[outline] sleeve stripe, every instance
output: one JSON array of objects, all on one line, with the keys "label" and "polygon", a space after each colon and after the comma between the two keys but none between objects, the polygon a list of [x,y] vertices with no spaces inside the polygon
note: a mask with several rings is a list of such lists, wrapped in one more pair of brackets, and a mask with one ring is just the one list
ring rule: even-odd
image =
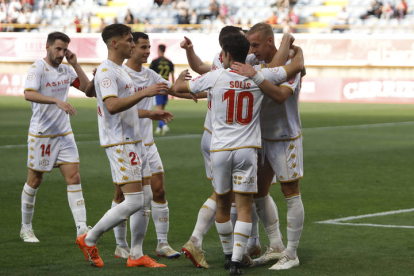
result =
[{"label": "sleeve stripe", "polygon": [[285,70],[286,74],[286,79],[288,79],[289,72],[288,71],[285,66],[280,66]]},{"label": "sleeve stripe", "polygon": [[189,85],[189,81],[185,82],[187,83],[187,86],[188,92],[192,93],[192,92]]},{"label": "sleeve stripe", "polygon": [[292,91],[292,95],[294,93],[294,89],[291,87],[287,85],[280,85],[280,87],[284,87],[288,88]]},{"label": "sleeve stripe", "polygon": [[103,97],[102,100],[103,101],[108,98],[113,97],[118,98],[117,95],[110,95]]},{"label": "sleeve stripe", "polygon": [[171,84],[171,86],[168,90],[167,93],[171,91],[172,91],[172,90],[174,86],[174,84]]},{"label": "sleeve stripe", "polygon": [[24,93],[26,91],[31,91],[38,92],[36,89],[32,88],[28,88],[24,89]]}]

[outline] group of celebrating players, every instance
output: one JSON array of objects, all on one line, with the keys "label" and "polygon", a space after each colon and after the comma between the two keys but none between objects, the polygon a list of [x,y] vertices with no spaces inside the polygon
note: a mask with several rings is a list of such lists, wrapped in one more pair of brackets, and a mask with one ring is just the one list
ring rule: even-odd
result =
[{"label": "group of celebrating players", "polygon": [[[225,254],[224,267],[232,275],[243,275],[242,267],[253,267],[277,260],[270,270],[290,269],[299,265],[299,260],[296,252],[304,223],[304,210],[299,189],[299,179],[303,177],[303,153],[298,101],[301,77],[305,74],[302,50],[292,45],[295,39],[290,35],[284,35],[278,51],[275,46],[273,30],[267,23],[257,23],[245,34],[239,27],[227,26],[220,31],[219,42],[222,50],[214,58],[212,65],[205,64],[196,54],[191,40],[185,37],[181,44],[186,53],[191,69],[202,76],[192,79],[187,70],[183,71],[173,85],[152,70],[143,67],[150,53],[150,41],[147,33],[133,32],[127,25],[113,24],[103,28],[102,37],[108,49],[108,57],[95,71],[93,80],[89,81],[77,61],[76,55],[68,50],[69,36],[58,32],[49,34],[46,45],[47,54],[44,59],[36,61],[30,68],[25,85],[25,98],[32,102],[33,115],[30,124],[28,142],[28,177],[22,192],[22,225],[20,236],[26,242],[39,242],[31,228],[36,194],[44,172],[49,172],[58,165],[68,185],[68,199],[77,229],[77,244],[90,264],[97,267],[104,266],[95,244],[105,232],[114,229],[116,244],[115,257],[127,258],[127,266],[166,267],[143,253],[142,246],[152,211],[158,242],[156,252],[159,257],[177,258],[181,255],[168,245],[169,213],[168,203],[165,197],[164,170],[153,136],[152,120],[172,121],[171,112],[160,110],[152,111],[152,96],[166,94],[189,99],[208,98],[208,107],[201,144],[207,175],[215,190],[200,209],[194,230],[188,242],[182,247],[182,251],[197,267],[209,268],[202,249],[203,238],[214,222]],[[67,101],[69,86],[74,86],[90,97],[96,97],[100,143],[107,153],[116,193],[111,207],[92,229],[86,225],[86,212],[79,172],[79,156],[68,116],[77,112]],[[279,181],[287,203],[287,248],[282,242],[277,207],[269,192],[275,177]],[[251,256],[261,254],[258,231],[259,218],[271,243],[265,253],[252,261]],[[131,240],[130,247],[126,241],[128,217],[130,222]],[[64,56],[75,71],[62,63]]]}]

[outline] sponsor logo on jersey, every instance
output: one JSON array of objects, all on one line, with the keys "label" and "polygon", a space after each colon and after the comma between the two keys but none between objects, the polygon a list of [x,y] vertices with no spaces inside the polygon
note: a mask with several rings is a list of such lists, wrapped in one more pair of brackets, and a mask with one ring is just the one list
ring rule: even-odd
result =
[{"label": "sponsor logo on jersey", "polygon": [[141,91],[149,87],[145,86],[143,87],[136,87],[135,86],[134,91],[137,92]]},{"label": "sponsor logo on jersey", "polygon": [[107,88],[111,86],[112,84],[111,80],[109,78],[105,78],[103,79],[102,79],[101,83],[102,87]]},{"label": "sponsor logo on jersey", "polygon": [[36,66],[34,65],[32,65],[31,68],[36,68]]},{"label": "sponsor logo on jersey", "polygon": [[35,79],[36,78],[36,74],[33,72],[29,73],[27,76],[27,80],[29,80],[30,81]]},{"label": "sponsor logo on jersey", "polygon": [[56,82],[50,82],[52,83],[48,82],[46,85],[46,87],[53,87],[67,84],[71,84],[70,83],[69,79],[65,79],[67,80],[64,80]]},{"label": "sponsor logo on jersey", "polygon": [[133,88],[133,84],[131,82],[130,84],[126,84],[125,87],[126,90],[132,88]]},{"label": "sponsor logo on jersey", "polygon": [[295,79],[296,78],[292,78],[287,82],[291,85],[294,83]]},{"label": "sponsor logo on jersey", "polygon": [[241,247],[243,246],[239,243],[235,243],[237,244],[234,246]]},{"label": "sponsor logo on jersey", "polygon": [[101,72],[105,72],[109,70],[107,68],[103,68],[101,71]]}]

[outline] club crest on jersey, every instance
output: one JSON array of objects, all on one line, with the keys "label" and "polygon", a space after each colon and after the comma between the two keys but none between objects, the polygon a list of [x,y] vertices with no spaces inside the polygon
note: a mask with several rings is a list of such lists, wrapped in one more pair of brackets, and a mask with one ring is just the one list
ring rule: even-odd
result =
[{"label": "club crest on jersey", "polygon": [[112,84],[111,80],[109,78],[105,78],[103,79],[102,79],[101,83],[102,87],[107,88],[111,86]]},{"label": "club crest on jersey", "polygon": [[69,84],[69,82],[70,84],[69,79],[65,79],[67,80],[57,81],[59,82],[53,82],[49,83],[49,81],[46,85],[46,87],[53,87],[61,85]]},{"label": "club crest on jersey", "polygon": [[279,68],[277,67],[275,68],[268,68],[268,69],[271,73],[275,73],[275,74],[279,72]]},{"label": "club crest on jersey", "polygon": [[30,81],[35,79],[36,78],[36,74],[33,72],[29,73],[27,76],[27,80],[29,80]]}]

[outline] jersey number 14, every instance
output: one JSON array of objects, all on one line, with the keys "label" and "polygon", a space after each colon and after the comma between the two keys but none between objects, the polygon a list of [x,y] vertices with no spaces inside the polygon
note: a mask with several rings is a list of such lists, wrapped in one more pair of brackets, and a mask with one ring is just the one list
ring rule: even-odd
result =
[{"label": "jersey number 14", "polygon": [[[238,124],[243,125],[249,124],[252,120],[253,115],[253,111],[254,97],[251,92],[245,91],[239,92],[236,97],[235,90],[229,90],[223,94],[223,102],[227,100],[227,104],[226,121],[227,124],[232,124],[235,118]],[[248,103],[244,104],[244,103],[246,98]],[[243,114],[243,110],[244,111],[244,117]]]}]

